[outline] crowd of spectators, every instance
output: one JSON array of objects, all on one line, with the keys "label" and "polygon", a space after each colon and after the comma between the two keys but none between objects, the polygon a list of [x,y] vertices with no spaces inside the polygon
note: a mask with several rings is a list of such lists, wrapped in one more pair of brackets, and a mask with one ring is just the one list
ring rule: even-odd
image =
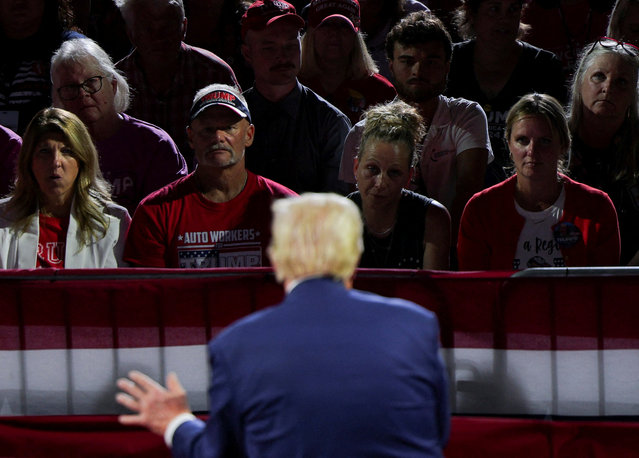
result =
[{"label": "crowd of spectators", "polygon": [[[446,269],[522,269],[541,266],[639,265],[639,135],[638,131],[639,7],[638,0],[456,0],[313,0],[309,3],[278,0],[92,0],[0,0],[0,44],[6,52],[0,67],[0,179],[2,234],[0,257],[2,267],[73,267],[76,254],[104,244],[117,224],[114,247],[105,265],[172,267],[258,266],[267,264],[271,199],[307,192],[350,194],[362,211],[366,245],[360,267]],[[10,252],[28,234],[38,254],[23,265]],[[51,211],[51,197],[64,194],[62,211]],[[85,163],[95,151],[97,169],[85,170]],[[47,242],[56,242],[55,256],[44,257]],[[80,247],[65,258],[65,244]],[[78,137],[77,119],[88,135]],[[71,169],[70,191],[63,186]],[[127,241],[128,217],[134,218]],[[37,123],[55,126],[35,130]]]}]

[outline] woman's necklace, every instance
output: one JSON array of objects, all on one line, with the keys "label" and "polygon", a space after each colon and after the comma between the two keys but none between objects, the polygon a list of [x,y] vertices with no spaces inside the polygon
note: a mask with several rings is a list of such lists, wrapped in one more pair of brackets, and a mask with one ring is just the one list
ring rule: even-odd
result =
[{"label": "woman's necklace", "polygon": [[388,235],[393,229],[395,225],[394,221],[393,224],[386,229],[381,231],[375,231],[371,229],[371,228],[367,226],[367,229],[370,234],[376,237],[381,238],[382,238]]},{"label": "woman's necklace", "polygon": [[544,186],[543,193],[535,193],[535,195],[530,191],[532,190],[524,191],[516,184],[514,197],[516,202],[525,210],[534,212],[543,211],[555,204],[560,195],[563,188],[563,180],[558,177],[556,185],[553,190],[553,186],[545,187]]},{"label": "woman's necklace", "polygon": [[395,233],[394,230],[397,220],[397,216],[396,214],[390,226],[385,229],[379,231],[371,229],[369,221],[364,216],[363,220],[365,228],[364,234],[369,243],[376,267],[381,268],[386,268],[391,250]]},{"label": "woman's necklace", "polygon": [[[378,233],[366,228],[365,233],[365,237],[370,248],[370,252],[374,261],[375,267],[380,268],[389,268],[388,261],[392,249],[394,237],[394,225],[381,233]],[[383,234],[382,236],[378,236],[377,234]]]}]

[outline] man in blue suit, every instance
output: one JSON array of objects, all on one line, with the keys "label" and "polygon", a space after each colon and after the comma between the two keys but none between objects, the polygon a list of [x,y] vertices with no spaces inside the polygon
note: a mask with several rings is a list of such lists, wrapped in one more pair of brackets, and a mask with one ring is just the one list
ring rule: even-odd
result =
[{"label": "man in blue suit", "polygon": [[190,413],[184,390],[173,372],[168,376],[166,389],[138,371],[131,372],[128,379],[118,379],[118,402],[138,413],[119,417],[123,424],[144,426],[164,436],[174,455],[180,457],[223,457],[240,456],[263,457],[440,457],[449,433],[449,410],[445,370],[438,353],[438,324],[434,314],[415,304],[351,289],[352,277],[362,251],[362,223],[357,207],[346,199],[332,194],[306,194],[300,197],[278,200],[273,205],[273,234],[269,254],[278,279],[284,283],[288,295],[280,305],[248,316],[231,325],[208,345],[213,375],[210,391],[210,418],[205,424]]}]

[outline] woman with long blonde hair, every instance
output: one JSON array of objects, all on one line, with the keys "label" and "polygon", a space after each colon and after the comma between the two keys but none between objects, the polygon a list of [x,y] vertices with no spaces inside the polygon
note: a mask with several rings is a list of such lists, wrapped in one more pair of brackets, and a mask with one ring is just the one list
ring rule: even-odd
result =
[{"label": "woman with long blonde hair", "polygon": [[126,209],[113,203],[110,196],[109,185],[103,178],[99,168],[97,151],[86,128],[77,116],[65,110],[54,108],[48,108],[37,113],[30,123],[23,137],[23,143],[18,160],[15,188],[8,197],[0,201],[0,268],[21,269],[41,267],[62,268],[83,268],[116,267],[122,264],[122,252],[130,218]]}]

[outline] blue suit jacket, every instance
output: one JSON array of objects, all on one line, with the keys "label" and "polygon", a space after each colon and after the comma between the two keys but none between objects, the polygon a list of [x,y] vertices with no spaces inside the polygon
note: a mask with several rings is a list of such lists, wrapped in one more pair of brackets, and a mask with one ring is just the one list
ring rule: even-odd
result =
[{"label": "blue suit jacket", "polygon": [[240,456],[263,457],[421,457],[440,456],[449,434],[449,411],[446,375],[439,353],[438,324],[434,314],[412,303],[345,288],[341,283],[324,278],[307,280],[295,287],[280,305],[251,315],[230,326],[208,345],[213,375],[210,391],[210,418],[206,424],[198,420],[185,423],[176,430],[173,440],[173,454],[179,457],[221,457]]}]

